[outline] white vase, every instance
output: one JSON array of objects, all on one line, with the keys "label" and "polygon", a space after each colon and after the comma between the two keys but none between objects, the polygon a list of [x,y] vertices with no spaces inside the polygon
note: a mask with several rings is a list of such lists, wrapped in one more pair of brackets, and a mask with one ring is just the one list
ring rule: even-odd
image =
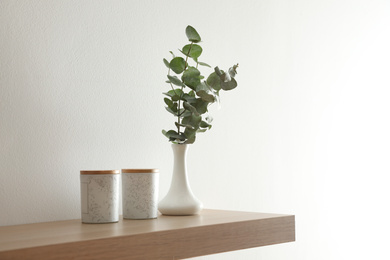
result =
[{"label": "white vase", "polygon": [[188,144],[172,144],[172,146],[174,157],[173,173],[172,178],[171,185],[167,195],[161,200],[158,206],[159,211],[164,215],[191,215],[198,214],[203,208],[202,202],[197,199],[193,194],[189,184],[187,173],[186,161],[186,157],[188,148]]}]

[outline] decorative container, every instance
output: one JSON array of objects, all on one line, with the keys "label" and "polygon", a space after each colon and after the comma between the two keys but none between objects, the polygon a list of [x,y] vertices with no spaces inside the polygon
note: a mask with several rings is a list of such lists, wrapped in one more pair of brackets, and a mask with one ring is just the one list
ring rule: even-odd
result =
[{"label": "decorative container", "polygon": [[160,202],[158,208],[160,212],[164,215],[191,215],[198,214],[203,208],[202,202],[197,199],[194,195],[190,187],[187,175],[186,156],[187,156],[188,144],[172,144],[172,146],[174,157],[173,172],[171,184],[170,188],[167,194]]},{"label": "decorative container", "polygon": [[158,202],[159,171],[158,169],[122,169],[122,196],[123,218],[126,219],[150,219],[157,218],[158,212],[157,208]]},{"label": "decorative container", "polygon": [[81,193],[81,203],[82,223],[110,223],[119,221],[119,192],[120,170],[105,170],[103,171],[80,171]]}]

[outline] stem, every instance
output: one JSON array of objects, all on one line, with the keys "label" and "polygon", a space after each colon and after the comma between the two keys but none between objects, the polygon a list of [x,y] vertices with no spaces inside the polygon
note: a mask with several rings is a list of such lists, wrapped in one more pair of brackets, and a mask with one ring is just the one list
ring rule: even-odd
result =
[{"label": "stem", "polygon": [[186,56],[185,66],[184,70],[186,70],[188,63],[187,63],[190,52],[193,44],[193,43],[192,41],[190,47]]},{"label": "stem", "polygon": [[[171,82],[170,81],[170,85],[174,93],[177,95],[177,94]],[[179,125],[177,126],[178,134],[180,134],[180,127]],[[171,70],[169,67],[168,71],[168,75],[170,75],[170,70]],[[178,105],[180,108],[180,98],[179,101],[179,105]],[[178,123],[180,124],[180,122],[178,119]],[[179,114],[179,111],[178,109],[178,113]],[[180,116],[178,115],[178,117]]]},{"label": "stem", "polygon": [[[174,93],[177,95],[177,94],[171,82],[170,81],[170,85]],[[171,70],[169,67],[168,71],[168,75],[170,75],[170,70]]]},{"label": "stem", "polygon": [[[178,127],[177,125],[178,131],[179,136],[180,134],[180,118],[181,114],[180,113],[181,104],[181,100],[183,92],[184,85],[181,87],[182,93],[179,99],[178,106]],[[188,59],[193,43],[192,41],[191,44],[189,48],[188,52],[186,56],[185,65],[184,72],[187,68],[188,66]]]}]

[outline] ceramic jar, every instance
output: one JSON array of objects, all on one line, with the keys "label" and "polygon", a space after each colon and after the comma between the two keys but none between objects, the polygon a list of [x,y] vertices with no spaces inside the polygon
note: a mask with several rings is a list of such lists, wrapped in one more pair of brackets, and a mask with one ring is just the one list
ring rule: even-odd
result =
[{"label": "ceramic jar", "polygon": [[123,219],[148,219],[157,218],[158,212],[157,205],[158,207],[158,197],[159,175],[159,169],[122,169],[122,197]]},{"label": "ceramic jar", "polygon": [[119,170],[106,170],[102,171],[80,171],[81,197],[81,203],[82,223],[110,223],[119,221],[119,194],[120,172]]}]

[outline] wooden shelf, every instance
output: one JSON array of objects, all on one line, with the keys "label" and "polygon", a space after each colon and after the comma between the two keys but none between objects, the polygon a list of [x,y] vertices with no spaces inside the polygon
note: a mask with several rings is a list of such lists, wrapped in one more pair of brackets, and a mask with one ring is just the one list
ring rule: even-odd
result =
[{"label": "wooden shelf", "polygon": [[0,227],[0,259],[112,259],[180,259],[275,244],[295,241],[295,221],[293,215],[286,215],[229,211],[217,210],[203,210],[200,215],[190,216],[160,216],[156,219],[150,220],[121,220],[117,223],[105,224],[82,224],[80,220],[72,220]]}]

